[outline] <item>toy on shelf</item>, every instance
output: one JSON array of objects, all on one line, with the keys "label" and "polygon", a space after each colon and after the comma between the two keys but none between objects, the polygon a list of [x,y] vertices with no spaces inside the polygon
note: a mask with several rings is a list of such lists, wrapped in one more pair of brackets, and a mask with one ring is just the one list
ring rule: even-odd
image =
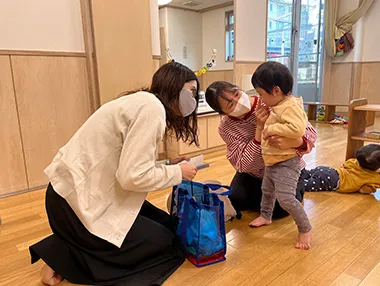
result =
[{"label": "toy on shelf", "polygon": [[319,109],[318,107],[317,120],[318,121],[325,121],[326,113],[326,112],[324,107],[320,107]]}]

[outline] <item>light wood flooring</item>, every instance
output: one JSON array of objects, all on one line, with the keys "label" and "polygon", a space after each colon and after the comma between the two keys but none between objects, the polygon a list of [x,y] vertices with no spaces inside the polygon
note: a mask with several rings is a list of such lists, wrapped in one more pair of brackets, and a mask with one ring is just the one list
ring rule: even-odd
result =
[{"label": "light wood flooring", "polygon": [[[228,254],[227,261],[198,269],[187,261],[165,282],[164,286],[179,285],[232,285],[345,285],[380,285],[380,204],[373,196],[358,194],[341,194],[330,192],[306,193],[304,205],[313,226],[313,245],[310,251],[300,251],[293,247],[297,233],[295,224],[290,217],[276,221],[272,225],[256,229],[248,228],[248,222],[258,215],[253,212],[244,212],[242,220],[227,223]],[[42,262],[31,265],[27,247],[50,234],[44,207],[44,189],[0,200],[0,213],[3,223],[0,227],[0,285],[25,286],[41,285],[39,274]],[[344,162],[346,141],[346,127],[324,124],[317,124],[318,142],[312,153],[305,157],[309,168],[319,165],[339,166]],[[206,155],[206,161],[212,162],[211,167],[198,173],[196,180],[215,179],[225,184],[229,183],[234,174],[234,170],[225,158],[224,152]],[[170,190],[166,190],[150,194],[148,198],[151,202],[161,208],[165,209],[166,197]],[[73,285],[65,281],[61,285]]]}]

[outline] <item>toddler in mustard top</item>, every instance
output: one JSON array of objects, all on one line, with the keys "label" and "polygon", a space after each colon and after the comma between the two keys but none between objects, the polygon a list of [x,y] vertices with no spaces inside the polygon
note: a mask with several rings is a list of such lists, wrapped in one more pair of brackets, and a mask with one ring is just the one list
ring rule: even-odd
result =
[{"label": "toddler in mustard top", "polygon": [[311,170],[305,170],[301,175],[305,181],[305,191],[334,191],[344,193],[352,193],[357,192],[369,194],[375,192],[377,188],[380,188],[380,176],[379,172],[380,164],[380,144],[369,144],[359,149],[356,154],[356,158],[353,158],[346,161],[341,168],[336,169],[328,167],[322,166],[317,167]]},{"label": "toddler in mustard top", "polygon": [[261,204],[260,216],[248,224],[252,227],[256,227],[271,224],[274,204],[276,199],[279,203],[293,218],[297,225],[299,234],[295,248],[307,250],[311,245],[311,225],[302,205],[295,197],[297,185],[301,167],[300,158],[295,150],[291,148],[283,150],[270,145],[267,139],[271,136],[276,135],[291,138],[300,138],[304,134],[307,122],[306,114],[304,112],[302,100],[291,95],[291,91],[293,86],[293,79],[291,74],[287,67],[277,62],[266,62],[258,67],[252,78],[252,83],[265,105],[271,108],[270,114],[265,123],[261,138],[262,154],[265,166],[265,171],[262,186],[262,190],[263,194]]}]

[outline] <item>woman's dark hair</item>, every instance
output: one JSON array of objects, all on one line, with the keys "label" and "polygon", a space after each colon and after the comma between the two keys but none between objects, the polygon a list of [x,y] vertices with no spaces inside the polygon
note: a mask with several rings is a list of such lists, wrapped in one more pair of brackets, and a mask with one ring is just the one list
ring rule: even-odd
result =
[{"label": "woman's dark hair", "polygon": [[257,68],[252,77],[251,82],[254,88],[261,88],[267,92],[267,93],[271,94],[274,87],[278,86],[285,95],[287,95],[292,91],[293,85],[293,78],[291,73],[287,67],[281,63],[275,62],[269,61],[271,62],[266,62],[262,64]]},{"label": "woman's dark hair", "polygon": [[153,77],[151,86],[149,92],[155,94],[165,107],[166,113],[166,118],[167,130],[169,134],[175,134],[177,140],[181,139],[185,142],[191,144],[195,143],[198,147],[199,145],[197,130],[198,132],[196,108],[190,116],[185,117],[181,116],[179,104],[179,95],[185,83],[190,81],[195,80],[197,84],[197,88],[195,98],[198,106],[200,85],[197,77],[194,72],[187,67],[177,62],[173,61],[162,66],[157,70]]},{"label": "woman's dark hair", "polygon": [[380,145],[378,144],[371,144],[364,146],[359,149],[356,154],[356,157],[361,167],[370,170],[375,171],[379,169],[380,167]]},{"label": "woman's dark hair", "polygon": [[185,83],[194,80],[197,82],[197,88],[195,96],[198,108],[199,96],[199,91],[200,85],[197,77],[194,72],[187,67],[175,61],[162,65],[153,76],[151,86],[150,88],[144,88],[137,90],[120,93],[119,97],[142,91],[146,91],[155,94],[164,106],[166,111],[166,123],[167,127],[166,131],[169,136],[174,134],[177,140],[181,139],[185,142],[199,146],[199,142],[197,132],[198,130],[196,108],[192,114],[186,117],[181,116],[181,113],[179,105],[179,94]]},{"label": "woman's dark hair", "polygon": [[233,93],[234,91],[239,89],[237,86],[231,83],[224,81],[216,81],[211,84],[210,84],[206,90],[205,95],[206,100],[208,104],[212,109],[220,114],[224,114],[219,103],[218,98],[221,97],[225,99],[227,101],[231,101],[226,94],[226,92],[228,92]]}]

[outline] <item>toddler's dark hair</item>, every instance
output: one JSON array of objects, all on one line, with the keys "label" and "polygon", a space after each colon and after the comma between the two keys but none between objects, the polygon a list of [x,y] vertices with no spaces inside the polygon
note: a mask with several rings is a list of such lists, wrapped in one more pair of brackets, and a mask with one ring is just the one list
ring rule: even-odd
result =
[{"label": "toddler's dark hair", "polygon": [[293,78],[291,73],[287,67],[281,63],[275,62],[269,61],[271,62],[266,62],[262,64],[257,68],[252,77],[251,82],[254,88],[261,88],[267,92],[267,93],[271,94],[274,87],[278,86],[285,95],[287,95],[292,91],[293,85]]},{"label": "toddler's dark hair", "polygon": [[365,146],[364,146],[359,149],[356,154],[356,157],[361,167],[362,167],[369,170],[375,171],[379,169],[380,167],[380,145],[378,144],[370,144]]}]

